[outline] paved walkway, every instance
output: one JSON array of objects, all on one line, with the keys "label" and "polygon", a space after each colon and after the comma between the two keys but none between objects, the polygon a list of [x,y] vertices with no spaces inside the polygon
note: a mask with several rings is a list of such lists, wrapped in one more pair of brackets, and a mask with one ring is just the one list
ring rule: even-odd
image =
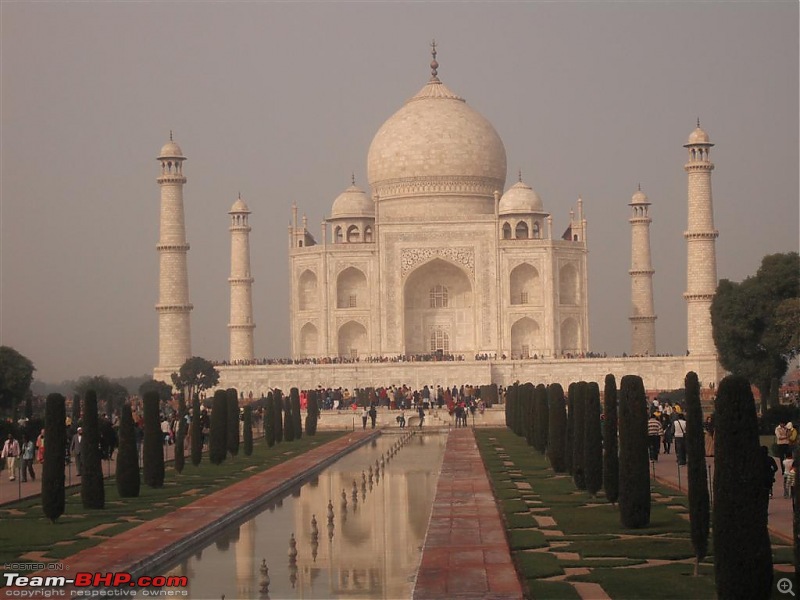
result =
[{"label": "paved walkway", "polygon": [[446,451],[413,595],[414,599],[469,599],[473,598],[518,599],[523,598],[522,589],[513,564],[505,535],[505,530],[477,446],[473,432],[469,427],[450,431]]},{"label": "paved walkway", "polygon": [[[775,496],[770,500],[769,511],[769,529],[772,534],[792,544],[792,510],[791,499],[783,499],[783,476],[778,472],[773,490]],[[678,467],[674,451],[670,454],[661,454],[658,461],[651,464],[651,477],[653,465],[655,465],[655,475],[657,480],[686,494],[688,490],[688,475],[686,466]],[[706,457],[707,467],[711,466],[708,472],[709,483],[713,481],[714,457]]]},{"label": "paved walkway", "polygon": [[[253,510],[254,506],[264,502],[270,494],[287,490],[302,479],[309,470],[333,462],[353,448],[362,444],[379,434],[378,430],[353,432],[212,494],[206,496],[163,517],[152,520],[60,561],[69,567],[69,572],[131,572],[133,576],[152,575],[153,567],[195,545],[199,539],[206,538],[228,523]],[[65,576],[65,571],[44,571],[35,573],[40,576]],[[13,597],[16,588],[3,588],[4,597]],[[26,595],[26,598],[47,598],[51,596]],[[70,597],[74,588],[66,587],[66,596]]]}]

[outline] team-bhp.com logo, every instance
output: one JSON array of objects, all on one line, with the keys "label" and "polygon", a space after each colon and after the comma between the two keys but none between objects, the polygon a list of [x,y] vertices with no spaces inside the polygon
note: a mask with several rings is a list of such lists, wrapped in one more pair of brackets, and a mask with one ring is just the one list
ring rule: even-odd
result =
[{"label": "team-bhp.com logo", "polygon": [[71,585],[68,595],[72,597],[107,596],[135,596],[139,594],[143,596],[186,596],[186,590],[162,589],[163,588],[187,588],[189,579],[185,576],[147,576],[133,577],[129,572],[112,572],[108,573],[94,572],[76,572],[73,577],[24,575],[11,572],[2,573],[5,587],[4,592],[5,597],[42,597],[67,596],[67,590],[61,589]]}]

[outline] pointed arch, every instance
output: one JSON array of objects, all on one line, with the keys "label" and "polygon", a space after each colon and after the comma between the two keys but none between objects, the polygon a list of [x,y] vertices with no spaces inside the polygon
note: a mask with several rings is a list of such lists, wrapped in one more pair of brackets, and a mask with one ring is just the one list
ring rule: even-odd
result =
[{"label": "pointed arch", "polygon": [[568,317],[563,320],[560,326],[560,331],[561,351],[565,353],[576,354],[580,353],[580,329],[577,320],[573,317]]},{"label": "pointed arch", "polygon": [[360,241],[360,231],[358,225],[352,225],[347,228],[346,241],[349,243],[355,243]]},{"label": "pointed arch", "polygon": [[349,358],[357,358],[368,354],[368,340],[366,327],[362,324],[356,321],[351,320],[342,325],[338,331],[338,353],[340,357]]},{"label": "pointed arch", "polygon": [[505,222],[502,227],[502,239],[512,239],[512,234],[511,225],[507,222]]},{"label": "pointed arch", "polygon": [[365,308],[369,306],[367,287],[367,280],[365,274],[360,270],[354,267],[348,267],[339,273],[337,280],[337,308]]},{"label": "pointed arch", "polygon": [[319,338],[317,329],[312,323],[307,322],[300,331],[300,338],[299,342],[300,356],[304,358],[308,358],[315,357],[320,355],[319,348]]},{"label": "pointed arch", "polygon": [[523,317],[514,322],[511,328],[511,352],[512,358],[529,358],[536,354],[541,354],[541,330],[538,323],[533,319],[529,317]]},{"label": "pointed arch", "polygon": [[529,263],[522,263],[514,268],[510,274],[510,305],[523,305],[527,304],[540,305],[542,302],[542,294],[541,281],[538,270]]},{"label": "pointed arch", "polygon": [[298,281],[298,309],[302,311],[307,310],[314,310],[318,308],[317,276],[312,270],[306,268],[302,273]]},{"label": "pointed arch", "polygon": [[519,221],[515,228],[515,235],[516,239],[529,239],[529,231],[528,224],[524,221]]},{"label": "pointed arch", "polygon": [[580,289],[577,269],[573,263],[567,263],[560,268],[559,273],[559,302],[563,305],[578,305],[580,296]]}]

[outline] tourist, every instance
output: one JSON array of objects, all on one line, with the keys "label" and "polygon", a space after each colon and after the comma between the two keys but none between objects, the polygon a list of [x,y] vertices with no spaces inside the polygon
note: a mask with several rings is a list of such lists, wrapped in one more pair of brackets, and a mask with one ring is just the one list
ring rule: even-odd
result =
[{"label": "tourist", "polygon": [[361,416],[362,420],[362,429],[365,430],[366,428],[367,422],[369,415],[368,409],[364,405]]},{"label": "tourist", "polygon": [[794,432],[795,440],[797,435],[794,431],[793,424],[791,422],[781,421],[775,429],[775,434],[778,451],[777,457],[781,464],[782,474],[783,472],[783,459],[791,455],[791,439]]},{"label": "tourist", "polygon": [[663,447],[665,455],[670,453],[674,435],[674,428],[670,418],[666,411],[662,414],[661,422],[663,430]]},{"label": "tourist", "polygon": [[651,461],[658,461],[659,452],[661,443],[661,437],[664,432],[661,423],[657,417],[655,412],[652,412],[648,423],[649,453]]},{"label": "tourist", "polygon": [[21,478],[22,482],[26,482],[29,474],[32,481],[36,479],[33,464],[35,452],[34,442],[29,439],[27,435],[23,435],[23,440],[21,452]]},{"label": "tourist", "polygon": [[794,484],[794,479],[791,474],[794,466],[794,458],[790,455],[782,460],[782,472],[783,476],[784,498],[789,498]]},{"label": "tourist", "polygon": [[45,445],[45,430],[41,428],[41,431],[36,441],[37,461],[40,465],[44,463]]},{"label": "tourist", "polygon": [[20,454],[20,448],[18,443],[11,433],[9,433],[3,447],[0,457],[6,461],[6,468],[9,474],[9,481],[13,481],[16,479],[15,474],[16,461]]},{"label": "tourist", "polygon": [[76,468],[77,476],[81,476],[82,467],[81,452],[82,427],[78,427],[76,433],[72,438],[70,446],[70,454],[74,457]]},{"label": "tourist", "polygon": [[677,462],[680,467],[687,464],[685,438],[686,424],[683,413],[676,410],[676,417],[672,424],[676,455]]},{"label": "tourist", "polygon": [[369,412],[369,416],[371,423],[371,428],[374,429],[376,425],[377,411],[375,406],[374,404],[370,406]]},{"label": "tourist", "polygon": [[422,429],[425,417],[425,413],[423,405],[419,405],[418,410],[419,417],[420,421],[419,424],[419,428]]},{"label": "tourist", "polygon": [[405,428],[406,422],[405,413],[404,409],[400,409],[400,415],[398,415],[397,420],[398,423],[400,428]]}]

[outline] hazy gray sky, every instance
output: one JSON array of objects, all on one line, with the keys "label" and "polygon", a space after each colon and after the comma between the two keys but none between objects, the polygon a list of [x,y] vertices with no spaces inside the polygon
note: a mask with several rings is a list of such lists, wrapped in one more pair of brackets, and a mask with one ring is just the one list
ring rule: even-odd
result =
[{"label": "hazy gray sky", "polygon": [[289,355],[287,226],[292,200],[307,214],[314,234],[353,172],[364,188],[367,149],[379,126],[428,81],[430,39],[437,39],[440,79],[492,122],[507,147],[510,187],[521,167],[524,179],[539,193],[559,235],[579,194],[583,197],[588,220],[591,348],[615,354],[629,350],[630,234],[628,203],[639,182],[651,201],[658,351],[680,353],[686,349],[685,266],[686,184],[684,144],[698,117],[716,145],[712,155],[719,278],[739,279],[755,272],[764,254],[798,249],[798,2],[633,3],[139,3],[72,2],[1,3],[0,58],[2,67],[0,341],[27,355],[37,367],[36,379],[54,381],[89,374],[116,376],[149,372],[157,361],[157,316],[159,196],[157,154],[172,129],[187,158],[185,199],[194,354],[224,360],[228,354],[230,244],[227,213],[239,190],[251,209],[257,357]]}]

